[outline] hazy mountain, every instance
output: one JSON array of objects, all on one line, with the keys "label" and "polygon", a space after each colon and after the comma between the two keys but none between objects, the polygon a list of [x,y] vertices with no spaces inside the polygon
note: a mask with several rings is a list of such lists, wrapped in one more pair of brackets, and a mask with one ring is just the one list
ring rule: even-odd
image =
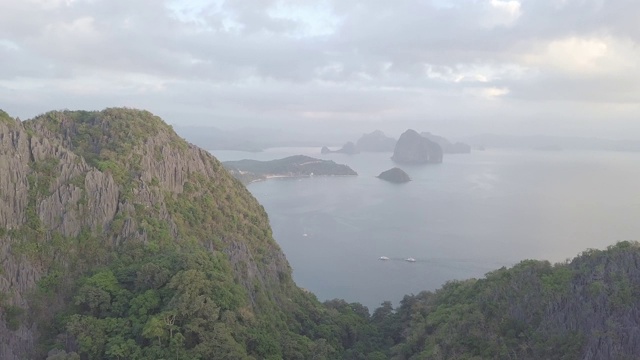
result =
[{"label": "hazy mountain", "polygon": [[418,134],[415,130],[409,129],[401,135],[395,146],[392,158],[393,162],[402,163],[416,164],[427,163],[442,163],[443,153],[442,148],[436,143]]},{"label": "hazy mountain", "polygon": [[324,134],[320,132],[308,133],[300,132],[284,129],[262,128],[247,128],[232,130],[225,130],[213,127],[180,126],[176,128],[176,132],[190,142],[202,148],[209,150],[229,150],[252,151],[261,151],[267,148],[276,147],[319,147],[328,142],[334,143],[340,139],[334,134]]},{"label": "hazy mountain", "polygon": [[357,140],[356,144],[356,148],[361,152],[393,152],[395,145],[397,140],[393,138],[386,136],[380,129],[368,134],[364,134]]},{"label": "hazy mountain", "polygon": [[465,143],[459,142],[453,143],[443,137],[433,134],[429,132],[422,132],[421,135],[434,142],[438,143],[442,149],[445,154],[462,154],[471,152],[471,146]]},{"label": "hazy mountain", "polygon": [[640,141],[634,140],[613,140],[597,138],[564,137],[548,136],[543,135],[525,136],[499,135],[493,134],[484,134],[465,138],[466,142],[475,146],[479,146],[503,148],[520,148],[550,150],[572,149],[579,150],[597,150],[620,151],[640,151]]}]

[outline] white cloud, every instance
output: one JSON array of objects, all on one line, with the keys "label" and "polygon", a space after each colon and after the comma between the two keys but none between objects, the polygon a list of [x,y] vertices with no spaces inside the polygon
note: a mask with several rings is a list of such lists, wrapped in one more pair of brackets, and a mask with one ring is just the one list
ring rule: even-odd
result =
[{"label": "white cloud", "polygon": [[488,100],[495,100],[507,95],[511,92],[507,87],[479,87],[477,88],[464,88],[463,93],[476,97]]},{"label": "white cloud", "polygon": [[296,30],[288,34],[295,37],[327,36],[335,33],[341,22],[340,18],[335,14],[328,1],[320,1],[316,2],[308,1],[303,2],[279,1],[267,11],[268,15],[276,19],[284,19],[296,22],[298,25]]},{"label": "white cloud", "polygon": [[552,69],[558,72],[573,75],[590,75],[624,73],[635,70],[637,76],[640,76],[634,59],[640,56],[640,51],[636,43],[629,40],[618,39],[610,36],[596,37],[572,37],[553,40],[544,45],[538,45],[539,51],[525,55],[525,61],[532,66]]},{"label": "white cloud", "polygon": [[482,26],[490,28],[492,27],[501,26],[509,27],[515,24],[522,14],[521,4],[519,1],[511,0],[507,1],[499,0],[490,0],[485,14],[480,22]]},{"label": "white cloud", "polygon": [[[640,102],[640,70],[638,66],[640,35],[636,15],[640,10],[640,2],[585,0],[409,0],[398,2],[382,0],[203,0],[181,1],[133,0],[125,1],[97,0],[0,0],[0,103],[10,111],[13,103],[21,104],[15,115],[25,118],[33,115],[28,106],[38,110],[66,107],[142,105],[159,114],[189,112],[189,119],[233,118],[237,126],[248,126],[259,119],[305,124],[305,114],[335,123],[371,119],[401,124],[411,119],[424,119],[429,114],[450,121],[450,127],[467,126],[466,119],[475,119],[473,125],[481,128],[500,115],[516,123],[541,107],[558,118],[588,118],[591,125],[576,130],[597,129],[596,119],[608,120],[612,104]],[[633,107],[625,107],[624,118],[630,118]],[[629,129],[640,129],[629,121]],[[17,98],[11,91],[23,93]]]}]

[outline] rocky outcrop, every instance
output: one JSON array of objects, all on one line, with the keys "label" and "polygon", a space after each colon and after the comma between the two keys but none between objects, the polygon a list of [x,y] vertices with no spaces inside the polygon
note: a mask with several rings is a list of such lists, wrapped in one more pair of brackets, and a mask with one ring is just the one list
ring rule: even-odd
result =
[{"label": "rocky outcrop", "polygon": [[31,148],[28,136],[20,124],[6,118],[0,125],[0,228],[9,229],[13,229],[25,222],[25,212],[27,205],[28,184],[27,175],[30,172],[29,163],[31,159]]},{"label": "rocky outcrop", "polygon": [[386,136],[381,130],[377,130],[373,132],[368,134],[364,134],[361,138],[357,140],[356,147],[358,151],[363,152],[393,152],[396,143],[396,139]]},{"label": "rocky outcrop", "polygon": [[424,132],[420,134],[426,138],[440,145],[442,149],[444,154],[463,154],[471,152],[471,146],[465,143],[460,142],[452,143],[450,141],[443,137],[433,134],[429,132]]},{"label": "rocky outcrop", "polygon": [[443,158],[442,148],[438,144],[423,137],[414,130],[409,129],[402,134],[396,144],[392,158],[393,161],[397,163],[415,164],[436,163],[441,163]]},{"label": "rocky outcrop", "polygon": [[387,170],[383,172],[379,175],[377,177],[384,180],[395,183],[405,183],[411,181],[411,179],[407,173],[398,167],[394,167],[394,168]]},{"label": "rocky outcrop", "polygon": [[[38,325],[33,316],[20,316],[17,322],[11,320],[18,314],[31,314],[37,310],[27,296],[41,279],[55,269],[71,281],[75,276],[107,259],[92,253],[91,257],[78,257],[85,250],[83,243],[89,241],[95,250],[107,252],[129,242],[146,243],[162,237],[166,241],[179,241],[190,238],[208,244],[211,251],[224,253],[228,256],[237,282],[246,285],[247,295],[253,300],[255,291],[271,294],[270,284],[278,284],[284,279],[290,279],[290,268],[278,246],[271,237],[266,213],[246,189],[233,179],[213,156],[179,138],[170,127],[148,112],[128,109],[108,109],[101,112],[51,112],[21,123],[0,111],[0,310],[0,359],[12,360],[29,358],[39,335]],[[217,220],[191,227],[183,225],[185,206],[200,207],[214,212]],[[53,293],[48,311],[52,316],[63,299]]]}]

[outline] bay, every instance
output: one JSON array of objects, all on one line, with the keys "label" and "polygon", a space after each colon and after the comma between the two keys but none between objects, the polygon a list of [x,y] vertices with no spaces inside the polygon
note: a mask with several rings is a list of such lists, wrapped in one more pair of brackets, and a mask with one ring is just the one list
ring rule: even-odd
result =
[{"label": "bay", "polygon": [[[447,281],[478,277],[503,266],[510,266],[524,259],[537,259],[558,262],[575,256],[587,248],[604,248],[619,241],[637,239],[640,232],[640,153],[572,151],[497,150],[477,151],[470,154],[446,155],[443,164],[415,166],[401,166],[413,179],[407,184],[392,184],[376,178],[379,173],[394,166],[389,153],[333,154],[320,155],[320,148],[273,148],[260,153],[213,151],[221,161],[245,159],[270,160],[298,154],[304,154],[349,165],[359,173],[358,177],[315,177],[295,179],[275,179],[251,184],[247,187],[267,211],[275,237],[293,268],[293,276],[298,285],[312,291],[321,300],[342,298],[350,302],[360,302],[372,309],[387,299],[397,304],[405,294],[436,289]],[[403,261],[409,257],[417,259],[414,263]],[[388,261],[377,260],[381,256],[390,257]]]}]

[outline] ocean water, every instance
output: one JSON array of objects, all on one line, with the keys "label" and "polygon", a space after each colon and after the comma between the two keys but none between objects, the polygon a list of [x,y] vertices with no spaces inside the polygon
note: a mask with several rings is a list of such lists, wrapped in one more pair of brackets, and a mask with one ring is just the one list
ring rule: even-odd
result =
[{"label": "ocean water", "polygon": [[[392,184],[376,178],[379,173],[395,166],[388,153],[366,153],[354,155],[333,154],[321,155],[318,148],[275,148],[260,153],[213,151],[214,155],[223,161],[247,158],[267,160],[298,154],[304,154],[349,165],[359,173],[358,177],[316,177],[297,179],[275,179],[251,184],[247,187],[268,212],[275,238],[290,261],[297,284],[315,293],[320,300],[342,298],[350,302],[360,302],[372,309],[387,299],[397,304],[404,295],[437,288],[447,281],[478,277],[503,266],[511,266],[524,259],[538,259],[559,262],[572,257],[589,248],[604,248],[618,241],[640,239],[640,153],[569,151],[488,150],[458,155],[446,155],[442,165],[400,166],[414,180],[405,184]],[[417,259],[414,263],[404,261],[408,256]],[[381,255],[392,259],[387,261],[377,260]]]}]

